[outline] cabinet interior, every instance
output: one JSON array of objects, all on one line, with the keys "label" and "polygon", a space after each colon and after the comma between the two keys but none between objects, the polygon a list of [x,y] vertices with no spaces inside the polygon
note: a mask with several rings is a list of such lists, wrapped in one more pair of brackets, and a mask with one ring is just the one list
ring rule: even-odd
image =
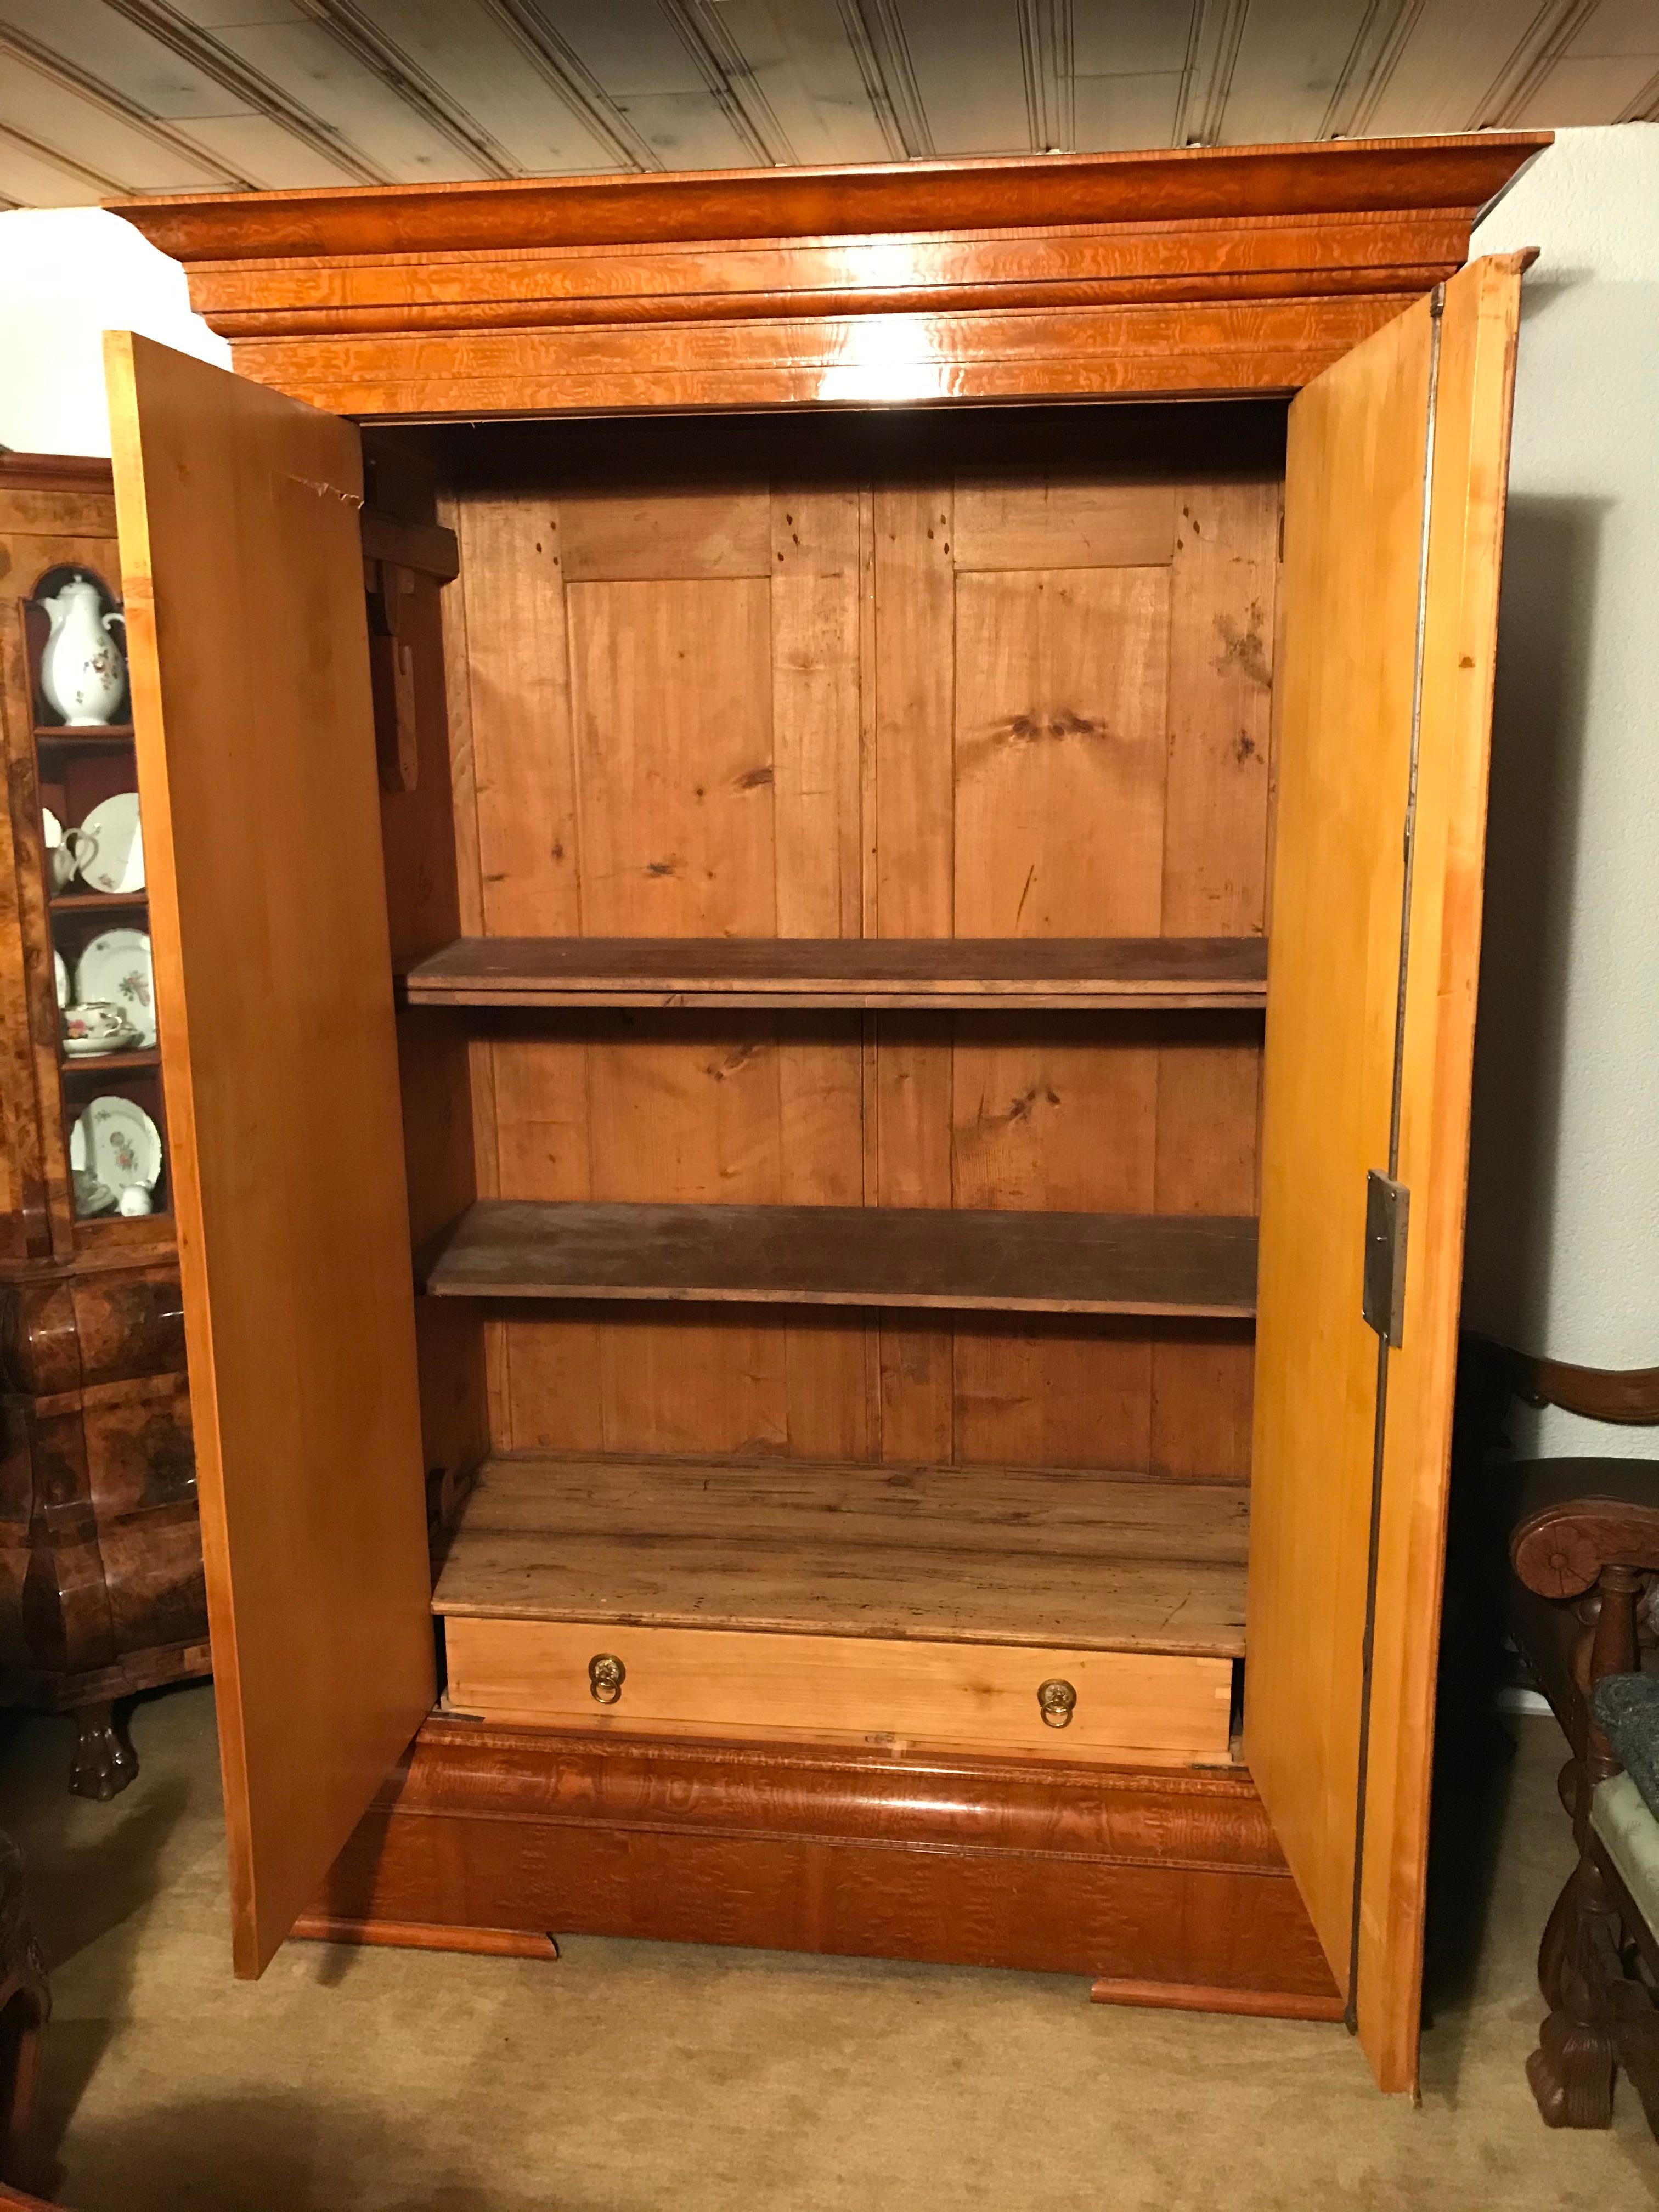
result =
[{"label": "cabinet interior", "polygon": [[[592,1718],[583,1653],[623,1626],[819,1640],[1065,1653],[1074,1669],[1166,1658],[1210,1718],[1039,1740],[1058,1753],[1226,1759],[1242,1695],[1259,1112],[1273,794],[1271,690],[1284,468],[1282,402],[524,422],[370,433],[370,497],[380,509],[454,530],[458,576],[372,567],[371,629],[390,638],[380,707],[405,685],[406,753],[381,736],[384,839],[399,1037],[435,1591],[451,1666],[488,1671],[493,1623],[537,1624],[548,1671],[580,1628],[576,1717]],[[678,1725],[723,1728],[693,1700]]]}]

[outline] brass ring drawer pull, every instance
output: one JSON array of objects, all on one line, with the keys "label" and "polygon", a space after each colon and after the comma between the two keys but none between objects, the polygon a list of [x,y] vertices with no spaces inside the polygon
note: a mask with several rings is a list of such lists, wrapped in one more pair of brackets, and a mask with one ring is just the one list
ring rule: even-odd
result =
[{"label": "brass ring drawer pull", "polygon": [[1037,1700],[1042,1720],[1049,1728],[1064,1729],[1071,1723],[1077,1702],[1077,1692],[1073,1684],[1062,1679],[1055,1678],[1043,1682],[1037,1690]]},{"label": "brass ring drawer pull", "polygon": [[588,1673],[591,1693],[594,1700],[601,1705],[611,1705],[619,1701],[626,1674],[624,1662],[614,1654],[601,1653],[594,1656],[589,1663]]}]

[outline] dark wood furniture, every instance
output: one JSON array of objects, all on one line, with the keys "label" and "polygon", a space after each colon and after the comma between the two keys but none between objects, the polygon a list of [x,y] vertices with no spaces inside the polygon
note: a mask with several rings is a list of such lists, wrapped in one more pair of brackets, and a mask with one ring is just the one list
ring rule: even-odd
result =
[{"label": "dark wood furniture", "polygon": [[69,1157],[70,1129],[90,1099],[111,1092],[134,1099],[165,1129],[159,1054],[137,1050],[70,1061],[62,1053],[53,953],[72,969],[82,950],[105,928],[145,927],[146,899],[52,888],[46,872],[42,806],[69,827],[105,796],[136,787],[131,727],[65,729],[40,692],[38,668],[47,623],[38,601],[73,572],[93,577],[117,603],[120,570],[110,469],[105,461],[0,454],[0,737],[7,769],[0,805],[0,1700],[75,1713],[81,1729],[69,1786],[81,1796],[110,1798],[137,1771],[116,1703],[129,1694],[210,1669],[174,1221],[165,1179],[150,1217],[77,1216]]},{"label": "dark wood furniture", "polygon": [[502,1951],[567,1928],[1085,1972],[1103,1997],[1351,2020],[1386,2087],[1415,2080],[1431,1728],[1461,1243],[1490,685],[1520,258],[1463,265],[1473,218],[1543,140],[1466,140],[128,203],[121,211],[188,267],[195,304],[234,342],[237,377],[112,336],[109,381],[225,1768],[238,1971],[257,1973],[295,1923]]},{"label": "dark wood furniture", "polygon": [[27,1917],[23,1856],[11,1838],[0,1831],[0,2182],[12,2175],[23,2150],[37,2082],[41,2043],[52,2008],[46,1965]]},{"label": "dark wood furniture", "polygon": [[[1619,1772],[1619,1764],[1590,1705],[1591,1692],[1605,1676],[1632,1672],[1659,1642],[1651,1615],[1652,1592],[1659,1586],[1659,1461],[1564,1457],[1522,1464],[1513,1469],[1515,1524],[1510,1541],[1516,1641],[1548,1698],[1572,1750],[1559,1784],[1579,1857],[1547,1925],[1540,1955],[1540,1984],[1550,2009],[1527,2070],[1541,2114],[1552,2126],[1606,2127],[1611,2121],[1615,2069],[1622,2063],[1659,2136],[1659,2011],[1655,2008],[1652,1978],[1659,1978],[1659,1933],[1636,1902],[1590,1821],[1595,1788]],[[1505,1363],[1516,1395],[1532,1405],[1552,1405],[1597,1419],[1644,1425],[1659,1424],[1659,1370],[1603,1371],[1509,1355]]]}]

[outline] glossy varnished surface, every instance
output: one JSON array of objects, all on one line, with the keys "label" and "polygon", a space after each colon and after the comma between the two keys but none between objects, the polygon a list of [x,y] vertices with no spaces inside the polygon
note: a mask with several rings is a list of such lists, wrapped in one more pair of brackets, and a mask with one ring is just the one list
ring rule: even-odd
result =
[{"label": "glossy varnished surface", "polygon": [[1304,2016],[1310,1998],[1331,2008],[1334,1988],[1249,1776],[988,1760],[673,1741],[610,1741],[434,1719],[337,1866],[319,1905],[341,1917],[632,1936],[1083,1973],[1176,1987],[1200,2003],[1211,1991]]},{"label": "glossy varnished surface", "polygon": [[476,185],[458,183],[221,195],[156,196],[118,204],[161,250],[185,261],[231,259],[237,252],[273,259],[380,251],[416,254],[521,247],[547,241],[610,246],[648,239],[809,237],[836,233],[956,230],[1081,223],[1235,221],[1345,212],[1479,210],[1549,137],[1549,133],[1492,133],[1439,138],[913,162],[823,168],[536,179]]},{"label": "glossy varnished surface", "polygon": [[[0,1699],[73,1710],[207,1669],[205,1605],[179,1274],[170,1219],[79,1222],[74,1213],[64,1133],[76,1109],[106,1076],[129,1073],[155,1055],[106,1055],[74,1074],[68,1100],[59,1081],[59,1016],[52,962],[53,902],[46,898],[40,804],[72,823],[99,794],[131,780],[131,730],[64,731],[40,720],[46,708],[36,693],[25,605],[47,571],[74,565],[118,591],[119,563],[109,463],[84,457],[0,454],[0,708],[6,775],[0,813]],[[89,894],[88,912],[110,905]]]},{"label": "glossy varnished surface", "polygon": [[381,416],[679,405],[702,407],[1294,389],[1464,259],[1472,219],[1547,138],[1496,133],[1454,138],[791,170],[158,198],[122,203],[121,212],[190,268],[193,302],[234,343],[239,369],[342,412]]}]

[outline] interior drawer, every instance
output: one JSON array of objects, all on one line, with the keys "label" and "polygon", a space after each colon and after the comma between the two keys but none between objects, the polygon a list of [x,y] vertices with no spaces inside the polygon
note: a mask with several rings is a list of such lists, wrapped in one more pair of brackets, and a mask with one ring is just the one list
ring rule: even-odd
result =
[{"label": "interior drawer", "polygon": [[[1229,1748],[1232,1664],[1229,1659],[1171,1655],[451,1616],[445,1620],[450,1710],[514,1724],[720,1735],[836,1737],[1085,1759],[1127,1753],[1225,1759]],[[1046,1720],[1040,1690],[1052,1684],[1047,1704],[1065,1725]]]}]

